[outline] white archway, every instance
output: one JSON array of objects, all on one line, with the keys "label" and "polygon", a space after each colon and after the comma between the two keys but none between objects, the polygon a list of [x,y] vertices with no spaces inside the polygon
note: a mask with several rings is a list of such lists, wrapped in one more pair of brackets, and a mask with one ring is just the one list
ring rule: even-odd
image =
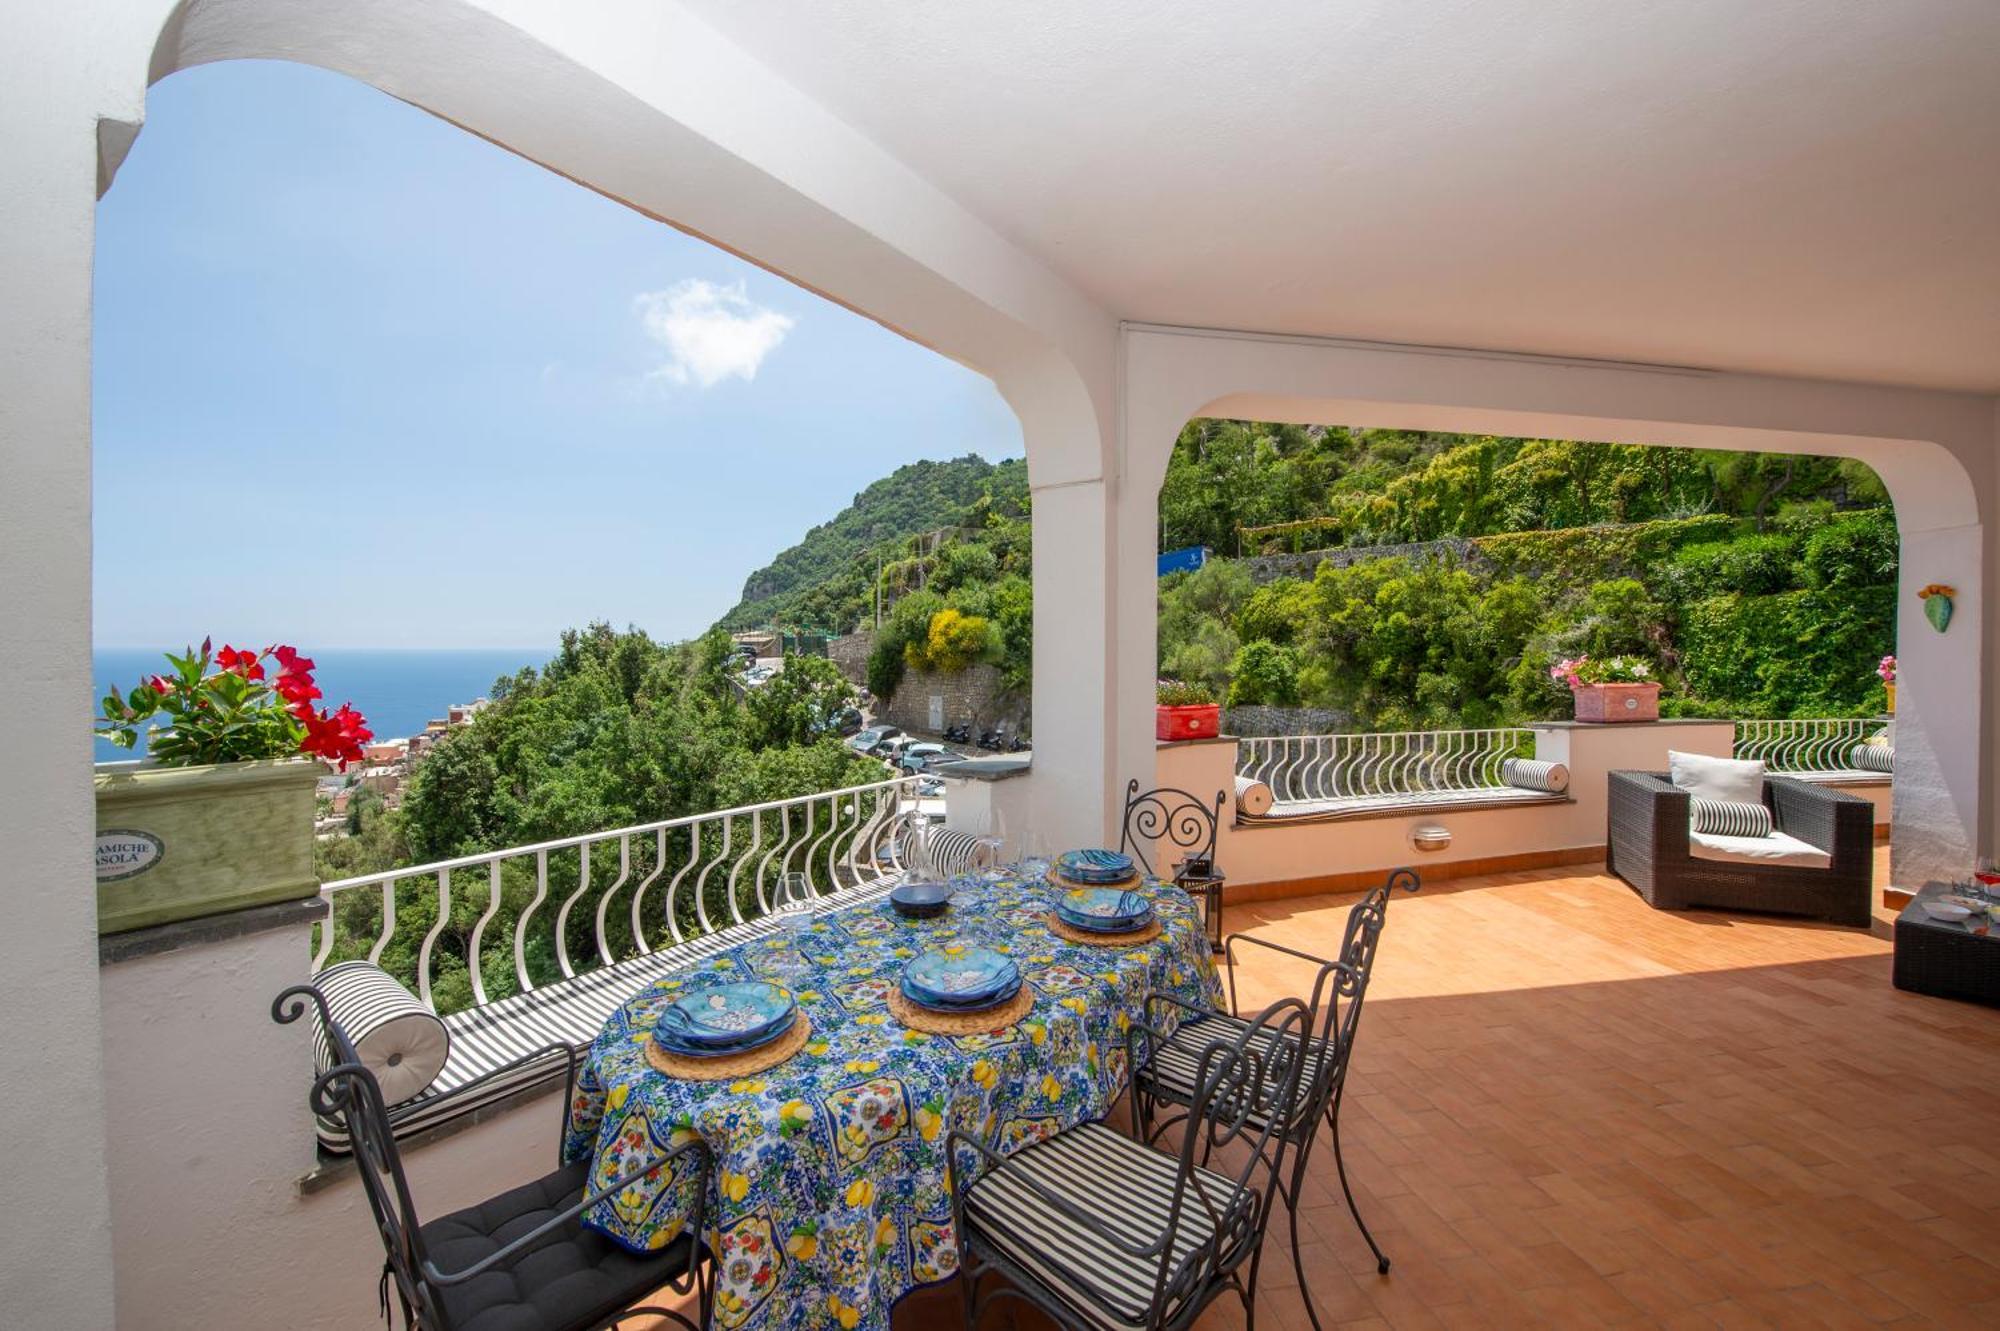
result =
[{"label": "white archway", "polygon": [[[1121,662],[1121,758],[1136,763],[1142,751],[1140,706],[1157,641],[1153,592],[1138,581],[1157,544],[1157,496],[1172,445],[1186,421],[1197,416],[1849,456],[1868,463],[1884,481],[1896,506],[1902,549],[1898,612],[1899,694],[1893,872],[1904,883],[1963,872],[1981,850],[1990,850],[1996,818],[1991,766],[1997,696],[1983,669],[1994,628],[1979,605],[1995,556],[1986,529],[1994,500],[1994,425],[1989,402],[1972,396],[1582,361],[1128,325],[1124,334],[1128,487],[1119,520],[1121,573],[1120,636],[1140,662]],[[1955,585],[1961,616],[1942,637],[1924,621],[1914,590],[1931,581]]]}]

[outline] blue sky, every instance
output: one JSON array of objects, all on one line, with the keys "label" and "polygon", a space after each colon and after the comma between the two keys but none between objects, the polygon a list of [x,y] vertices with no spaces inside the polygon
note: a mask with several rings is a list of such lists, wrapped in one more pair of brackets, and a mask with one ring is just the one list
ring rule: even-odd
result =
[{"label": "blue sky", "polygon": [[200,637],[332,647],[550,646],[561,628],[599,618],[677,639],[700,631],[736,600],[744,576],[893,467],[920,458],[1020,456],[1019,424],[987,380],[807,292],[337,74],[279,63],[228,63],[177,73],[151,91],[145,130],[98,212],[95,324],[95,626],[99,646],[175,646]]}]

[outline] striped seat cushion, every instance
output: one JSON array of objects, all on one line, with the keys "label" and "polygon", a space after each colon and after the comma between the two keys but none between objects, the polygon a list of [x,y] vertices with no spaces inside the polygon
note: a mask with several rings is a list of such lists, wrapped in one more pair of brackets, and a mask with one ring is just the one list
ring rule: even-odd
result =
[{"label": "striped seat cushion", "polygon": [[1696,833],[1725,836],[1758,838],[1771,836],[1774,827],[1771,810],[1765,804],[1694,797],[1690,801],[1691,830]]},{"label": "striped seat cushion", "polygon": [[[531,1058],[536,1051],[554,1043],[587,1050],[614,1010],[671,972],[777,931],[779,923],[767,917],[737,925],[444,1018],[450,1037],[450,1057],[425,1092],[390,1109],[392,1132],[400,1139],[445,1123],[528,1088],[564,1079],[567,1061],[551,1053]],[[317,1119],[318,1140],[330,1153],[345,1154],[350,1149],[345,1126],[336,1119]],[[881,897],[893,884],[883,879],[840,891],[837,900],[843,906]]]},{"label": "striped seat cushion", "polygon": [[1569,782],[1569,772],[1565,764],[1511,757],[1504,760],[1501,766],[1501,779],[1504,784],[1519,788],[1558,794],[1566,792]]},{"label": "striped seat cushion", "polygon": [[[1188,1106],[1194,1103],[1204,1052],[1216,1042],[1231,1042],[1241,1036],[1251,1023],[1229,1014],[1219,1014],[1183,1021],[1167,1042],[1153,1050],[1138,1075],[1150,1093],[1162,1101]],[[1329,1051],[1325,1040],[1310,1036],[1307,1041],[1306,1063],[1301,1072],[1295,1104],[1303,1111]],[[1251,1048],[1262,1053],[1278,1035],[1264,1030],[1252,1041]],[[1273,1087],[1261,1096],[1267,1103],[1277,1092]]]},{"label": "striped seat cushion", "polygon": [[[1074,1206],[1134,1245],[1155,1244],[1168,1230],[1179,1156],[1145,1147],[1103,1124],[1087,1122],[1019,1151],[968,1186],[964,1210],[976,1237],[1041,1283],[1086,1324],[1109,1328],[1136,1327],[1146,1319],[1159,1271],[1159,1257],[1133,1257],[1112,1247],[1030,1191],[1030,1183]],[[1193,1178],[1225,1223],[1220,1236],[1200,1198],[1189,1192],[1169,1244],[1175,1266],[1198,1254],[1228,1253],[1249,1229],[1256,1196],[1246,1188],[1231,1207],[1234,1182],[1214,1171],[1197,1168]]]}]

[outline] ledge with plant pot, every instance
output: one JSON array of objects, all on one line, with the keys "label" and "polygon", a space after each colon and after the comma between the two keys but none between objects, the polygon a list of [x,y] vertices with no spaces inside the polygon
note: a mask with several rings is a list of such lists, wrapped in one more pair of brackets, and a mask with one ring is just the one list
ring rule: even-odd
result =
[{"label": "ledge with plant pot", "polygon": [[328,764],[339,770],[360,759],[371,734],[360,714],[345,705],[331,714],[312,705],[321,695],[312,678],[313,662],[284,645],[250,653],[225,646],[217,654],[206,639],[200,649],[167,658],[173,672],[151,677],[123,695],[114,690],[102,700],[98,734],[131,749],[144,733],[149,749],[144,762],[101,764],[96,771],[96,874],[100,934],[111,934],[315,896],[313,815],[316,784]]},{"label": "ledge with plant pot", "polygon": [[1549,670],[1552,678],[1567,685],[1572,692],[1575,720],[1581,723],[1604,724],[1658,721],[1660,685],[1650,664],[1632,657],[1593,658],[1586,656],[1560,661]]},{"label": "ledge with plant pot", "polygon": [[1220,733],[1220,703],[1206,686],[1171,680],[1159,680],[1156,689],[1156,739],[1162,741],[1215,739]]}]

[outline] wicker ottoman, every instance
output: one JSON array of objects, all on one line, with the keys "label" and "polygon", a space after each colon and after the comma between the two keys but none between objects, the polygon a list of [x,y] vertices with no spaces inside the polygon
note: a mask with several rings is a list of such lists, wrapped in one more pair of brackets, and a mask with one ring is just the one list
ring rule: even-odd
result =
[{"label": "wicker ottoman", "polygon": [[2000,1007],[2000,926],[1975,916],[1963,924],[1933,920],[1921,907],[1924,900],[1957,890],[1949,884],[1931,883],[1922,888],[1897,918],[1894,927],[1893,985],[1902,990]]}]

